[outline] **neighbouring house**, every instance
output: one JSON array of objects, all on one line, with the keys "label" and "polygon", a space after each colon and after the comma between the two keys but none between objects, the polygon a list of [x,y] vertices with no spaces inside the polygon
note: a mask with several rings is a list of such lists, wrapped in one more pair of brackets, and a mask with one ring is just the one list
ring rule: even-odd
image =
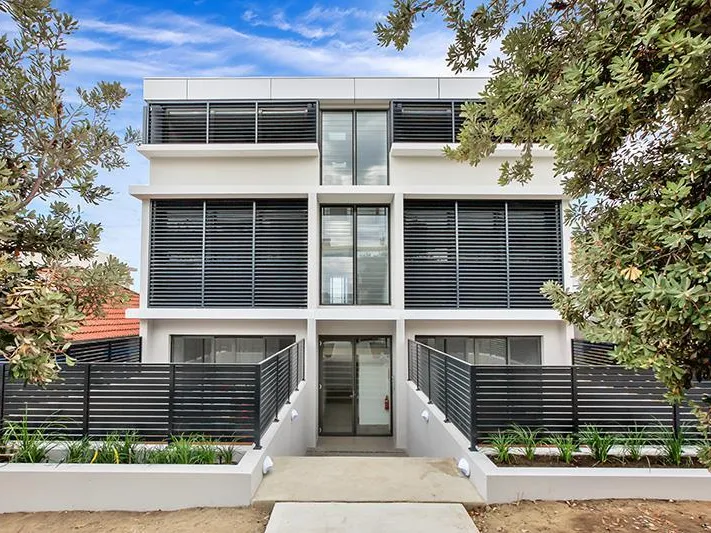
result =
[{"label": "neighbouring house", "polygon": [[90,316],[85,319],[78,330],[71,335],[70,339],[72,343],[68,350],[68,354],[80,362],[117,362],[140,361],[141,341],[139,335],[139,320],[126,317],[126,310],[139,306],[139,293],[126,288],[126,301],[120,303],[108,304],[104,306],[102,315]]},{"label": "neighbouring house", "polygon": [[527,185],[498,186],[499,165],[520,153],[514,145],[504,143],[476,168],[445,159],[441,148],[456,143],[462,102],[477,100],[486,80],[476,78],[151,78],[144,81],[144,143],[137,150],[150,160],[149,184],[131,187],[131,194],[142,202],[141,300],[126,316],[140,320],[144,362],[193,362],[203,364],[259,361],[298,340],[305,339],[308,412],[304,413],[312,446],[319,435],[394,435],[398,447],[406,448],[408,340],[417,340],[478,365],[570,365],[570,342],[574,333],[538,292],[542,283],[553,278],[570,287],[569,232],[561,215],[566,199],[553,171],[553,153],[534,147],[534,179]]}]

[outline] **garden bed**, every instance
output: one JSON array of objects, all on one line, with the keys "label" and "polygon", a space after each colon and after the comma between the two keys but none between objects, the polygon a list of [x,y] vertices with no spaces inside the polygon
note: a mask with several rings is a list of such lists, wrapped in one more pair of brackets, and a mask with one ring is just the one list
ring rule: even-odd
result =
[{"label": "garden bed", "polygon": [[611,457],[603,463],[588,455],[574,456],[570,463],[562,462],[558,456],[552,455],[537,455],[531,460],[519,455],[512,455],[509,462],[497,462],[493,456],[489,458],[499,467],[551,467],[574,468],[586,467],[625,468],[704,468],[703,464],[696,457],[686,457],[677,465],[670,464],[663,456],[649,456],[636,460],[620,457]]}]

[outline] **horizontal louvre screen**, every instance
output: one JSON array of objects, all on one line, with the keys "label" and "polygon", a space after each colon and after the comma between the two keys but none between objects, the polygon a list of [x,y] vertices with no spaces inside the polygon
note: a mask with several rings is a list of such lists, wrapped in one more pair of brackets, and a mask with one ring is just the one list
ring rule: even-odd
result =
[{"label": "horizontal louvre screen", "polygon": [[149,303],[150,307],[304,307],[306,303],[307,235],[307,209],[305,200],[262,200],[254,201],[232,200],[184,201],[153,201],[151,232]]},{"label": "horizontal louvre screen", "polygon": [[209,108],[209,143],[254,143],[256,138],[256,107],[254,103],[226,103],[224,104],[211,104]]},{"label": "horizontal louvre screen", "polygon": [[562,256],[560,202],[525,202],[509,202],[508,207],[510,276],[511,295],[510,306],[514,308],[532,308],[551,307],[550,301],[540,293],[541,286],[548,280],[562,281]]},{"label": "horizontal louvre screen", "polygon": [[154,307],[197,307],[201,305],[203,222],[203,201],[175,200],[177,201],[154,201],[152,207],[151,226],[149,288],[149,304]]},{"label": "horizontal louvre screen", "polygon": [[453,109],[452,102],[446,101],[442,102],[393,102],[393,142],[437,142],[448,143],[453,141]]},{"label": "horizontal louvre screen", "polygon": [[252,248],[253,202],[227,200],[223,201],[206,201],[205,253],[205,274],[204,307],[251,307],[253,303],[252,298]]},{"label": "horizontal louvre screen", "polygon": [[255,284],[254,289],[255,307],[306,307],[308,221],[307,214],[307,201],[295,202],[273,201],[258,202],[256,211],[255,254]]},{"label": "horizontal louvre screen", "polygon": [[207,104],[151,104],[149,110],[150,132],[149,143],[205,143],[207,139]]},{"label": "horizontal louvre screen", "polygon": [[317,102],[254,102],[189,103],[152,103],[148,105],[147,142],[156,144],[171,143],[293,143],[308,142],[312,143],[317,141]]},{"label": "horizontal louvre screen", "polygon": [[317,116],[315,103],[259,103],[258,131],[258,143],[266,143],[316,142],[316,124]]},{"label": "horizontal louvre screen", "polygon": [[406,203],[404,221],[405,303],[407,307],[432,308],[452,308],[457,306],[456,266],[455,202],[424,202],[412,201]]},{"label": "horizontal louvre screen", "polygon": [[459,307],[468,308],[507,308],[506,257],[506,226],[504,202],[459,202],[458,207],[459,249]]},{"label": "horizontal louvre screen", "polygon": [[406,201],[405,206],[404,226],[405,264],[405,306],[411,308],[536,308],[550,307],[549,301],[540,294],[540,286],[547,280],[562,281],[562,256],[560,202]]}]

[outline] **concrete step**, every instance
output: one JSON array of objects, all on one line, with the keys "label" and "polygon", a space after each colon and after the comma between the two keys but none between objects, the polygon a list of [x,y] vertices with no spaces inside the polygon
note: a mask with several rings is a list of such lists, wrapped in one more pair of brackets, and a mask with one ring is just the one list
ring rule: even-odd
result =
[{"label": "concrete step", "polygon": [[276,503],[266,529],[266,533],[421,533],[479,533],[476,527],[462,505],[452,504],[376,503]]},{"label": "concrete step", "polygon": [[407,502],[430,503],[460,503],[471,508],[484,502],[471,482],[459,473],[453,460],[421,457],[345,457],[325,456],[321,457],[275,457],[272,472],[265,476],[253,500],[255,504],[266,505],[278,502]]},{"label": "concrete step", "polygon": [[342,450],[316,447],[307,449],[306,456],[324,457],[329,456],[354,457],[408,457],[407,453],[404,449],[380,450]]}]

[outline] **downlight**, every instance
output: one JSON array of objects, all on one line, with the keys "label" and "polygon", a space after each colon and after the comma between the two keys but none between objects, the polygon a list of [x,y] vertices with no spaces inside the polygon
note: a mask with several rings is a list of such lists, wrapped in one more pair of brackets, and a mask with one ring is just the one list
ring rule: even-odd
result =
[{"label": "downlight", "polygon": [[266,475],[270,473],[272,471],[273,467],[273,462],[271,458],[272,457],[266,456],[263,463],[262,468],[263,474]]}]

